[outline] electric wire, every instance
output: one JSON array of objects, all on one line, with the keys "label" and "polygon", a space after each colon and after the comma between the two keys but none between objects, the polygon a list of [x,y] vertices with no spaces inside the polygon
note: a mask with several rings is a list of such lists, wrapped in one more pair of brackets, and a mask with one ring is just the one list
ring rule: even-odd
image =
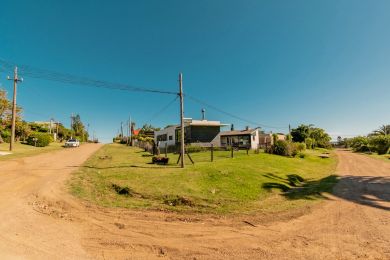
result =
[{"label": "electric wire", "polygon": [[145,92],[174,95],[177,95],[177,92],[169,91],[165,90],[157,89],[146,88],[133,86],[121,83],[116,83],[100,80],[96,80],[84,77],[77,76],[65,73],[61,73],[49,70],[42,69],[33,67],[26,65],[18,65],[0,58],[1,70],[9,72],[12,72],[13,68],[17,66],[18,67],[20,76],[28,76],[33,78],[50,80],[68,84],[82,85],[86,86],[104,88],[120,90],[138,92]]},{"label": "electric wire", "polygon": [[[159,114],[167,109],[171,104],[175,102],[178,97],[178,92],[137,87],[121,83],[114,83],[106,81],[92,79],[73,75],[65,73],[61,73],[49,70],[37,68],[26,65],[17,65],[16,63],[10,62],[0,58],[0,70],[8,72],[12,72],[15,66],[18,66],[20,76],[25,75],[34,78],[60,82],[67,84],[82,85],[86,86],[119,90],[141,92],[147,92],[173,95],[177,96],[166,107],[154,114],[148,122],[155,118]],[[205,106],[220,113],[255,126],[273,129],[287,129],[287,127],[266,125],[267,124],[261,124],[226,111],[208,103],[198,98],[185,94],[183,95],[194,102]]]},{"label": "electric wire", "polygon": [[266,128],[277,129],[286,129],[287,127],[276,126],[272,126],[258,123],[244,118],[233,114],[229,112],[223,110],[213,105],[209,104],[204,101],[189,95],[185,95],[185,97],[199,104],[203,105],[216,111],[220,113],[224,114],[228,116],[236,119],[240,121],[244,122],[257,126]]},{"label": "electric wire", "polygon": [[150,123],[153,120],[159,115],[166,111],[172,104],[176,102],[179,96],[177,96],[166,105],[152,115],[146,122],[146,123]]}]

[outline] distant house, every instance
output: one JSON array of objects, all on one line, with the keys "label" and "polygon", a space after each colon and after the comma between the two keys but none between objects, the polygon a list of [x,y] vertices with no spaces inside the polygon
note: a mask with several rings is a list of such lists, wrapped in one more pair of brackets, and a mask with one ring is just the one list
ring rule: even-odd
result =
[{"label": "distant house", "polygon": [[285,140],[286,138],[285,134],[279,133],[275,134],[262,132],[259,128],[251,129],[247,128],[244,130],[237,130],[221,132],[219,135],[220,137],[220,146],[223,147],[233,146],[233,147],[254,149],[261,148],[265,148],[271,145],[273,145],[274,141],[274,134],[277,140]]},{"label": "distant house", "polygon": [[59,124],[59,122],[49,121],[32,121],[34,122],[30,122],[33,124],[45,127],[49,129],[52,128],[52,129],[56,129]]},{"label": "distant house", "polygon": [[277,133],[273,134],[272,132],[270,133],[261,133],[259,136],[259,146],[262,148],[264,148],[274,144],[274,135],[276,138],[276,140],[286,140],[286,135],[282,133]]},{"label": "distant house", "polygon": [[[226,126],[219,121],[198,120],[194,120],[191,118],[187,118],[184,120],[185,130],[185,144],[197,145],[202,146],[209,146],[212,144],[219,146],[219,135],[221,127]],[[160,147],[169,146],[174,146],[180,144],[180,133],[181,129],[180,125],[173,125],[165,128],[159,131],[155,131],[154,136],[155,141]]]},{"label": "distant house", "polygon": [[236,130],[221,132],[220,135],[220,143],[221,147],[226,147],[231,146],[241,148],[257,149],[259,145],[259,129],[251,129],[247,128],[244,130]]},{"label": "distant house", "polygon": [[138,136],[141,130],[141,128],[137,129],[132,129],[132,136]]}]

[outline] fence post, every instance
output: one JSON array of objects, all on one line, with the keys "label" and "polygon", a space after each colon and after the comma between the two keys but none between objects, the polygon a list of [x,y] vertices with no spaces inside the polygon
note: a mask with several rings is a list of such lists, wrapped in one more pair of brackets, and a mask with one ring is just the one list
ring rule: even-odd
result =
[{"label": "fence post", "polygon": [[165,157],[167,157],[167,143],[165,143]]},{"label": "fence post", "polygon": [[214,152],[213,144],[211,144],[211,162],[213,162],[213,150]]},{"label": "fence post", "polygon": [[249,154],[249,147],[247,147],[247,152],[246,150],[248,156]]},{"label": "fence post", "polygon": [[234,152],[233,151],[234,149],[232,145],[231,147],[231,158],[235,157],[234,156]]}]

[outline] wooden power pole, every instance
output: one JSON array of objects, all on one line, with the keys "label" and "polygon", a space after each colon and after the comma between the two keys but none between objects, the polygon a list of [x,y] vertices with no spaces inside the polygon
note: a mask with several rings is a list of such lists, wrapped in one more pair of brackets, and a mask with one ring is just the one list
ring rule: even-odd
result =
[{"label": "wooden power pole", "polygon": [[184,140],[185,135],[184,116],[184,111],[183,96],[182,77],[182,73],[180,73],[179,76],[179,88],[180,106],[180,119],[181,129],[180,142],[181,148],[180,146],[181,162],[181,168],[184,168],[185,164],[184,162],[185,150],[185,145]]},{"label": "wooden power pole", "polygon": [[14,77],[12,78],[8,76],[8,80],[13,80],[14,84],[13,85],[13,98],[12,117],[11,136],[10,145],[9,150],[12,151],[15,139],[15,135],[16,117],[16,100],[17,88],[17,84],[18,82],[22,82],[23,81],[22,77],[20,80],[18,77],[18,71],[17,67],[15,67],[14,72]]}]

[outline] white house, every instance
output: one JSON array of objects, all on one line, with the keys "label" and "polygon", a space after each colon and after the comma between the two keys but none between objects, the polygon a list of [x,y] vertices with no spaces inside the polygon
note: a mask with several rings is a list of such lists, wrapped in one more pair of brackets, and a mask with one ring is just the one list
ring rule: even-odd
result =
[{"label": "white house", "polygon": [[[220,128],[227,125],[221,123],[220,121],[196,120],[191,119],[193,118],[187,118],[184,120],[185,130],[185,143],[187,144],[205,146],[210,146],[210,144],[214,144],[215,146],[219,146],[219,138]],[[161,147],[178,145],[180,142],[180,125],[172,125],[174,126],[169,126],[159,131],[155,131],[154,136],[155,142]]]},{"label": "white house", "polygon": [[221,147],[233,146],[236,147],[242,148],[257,149],[259,146],[259,129],[251,129],[247,128],[244,130],[237,130],[221,132],[219,135],[220,137],[220,143]]}]

